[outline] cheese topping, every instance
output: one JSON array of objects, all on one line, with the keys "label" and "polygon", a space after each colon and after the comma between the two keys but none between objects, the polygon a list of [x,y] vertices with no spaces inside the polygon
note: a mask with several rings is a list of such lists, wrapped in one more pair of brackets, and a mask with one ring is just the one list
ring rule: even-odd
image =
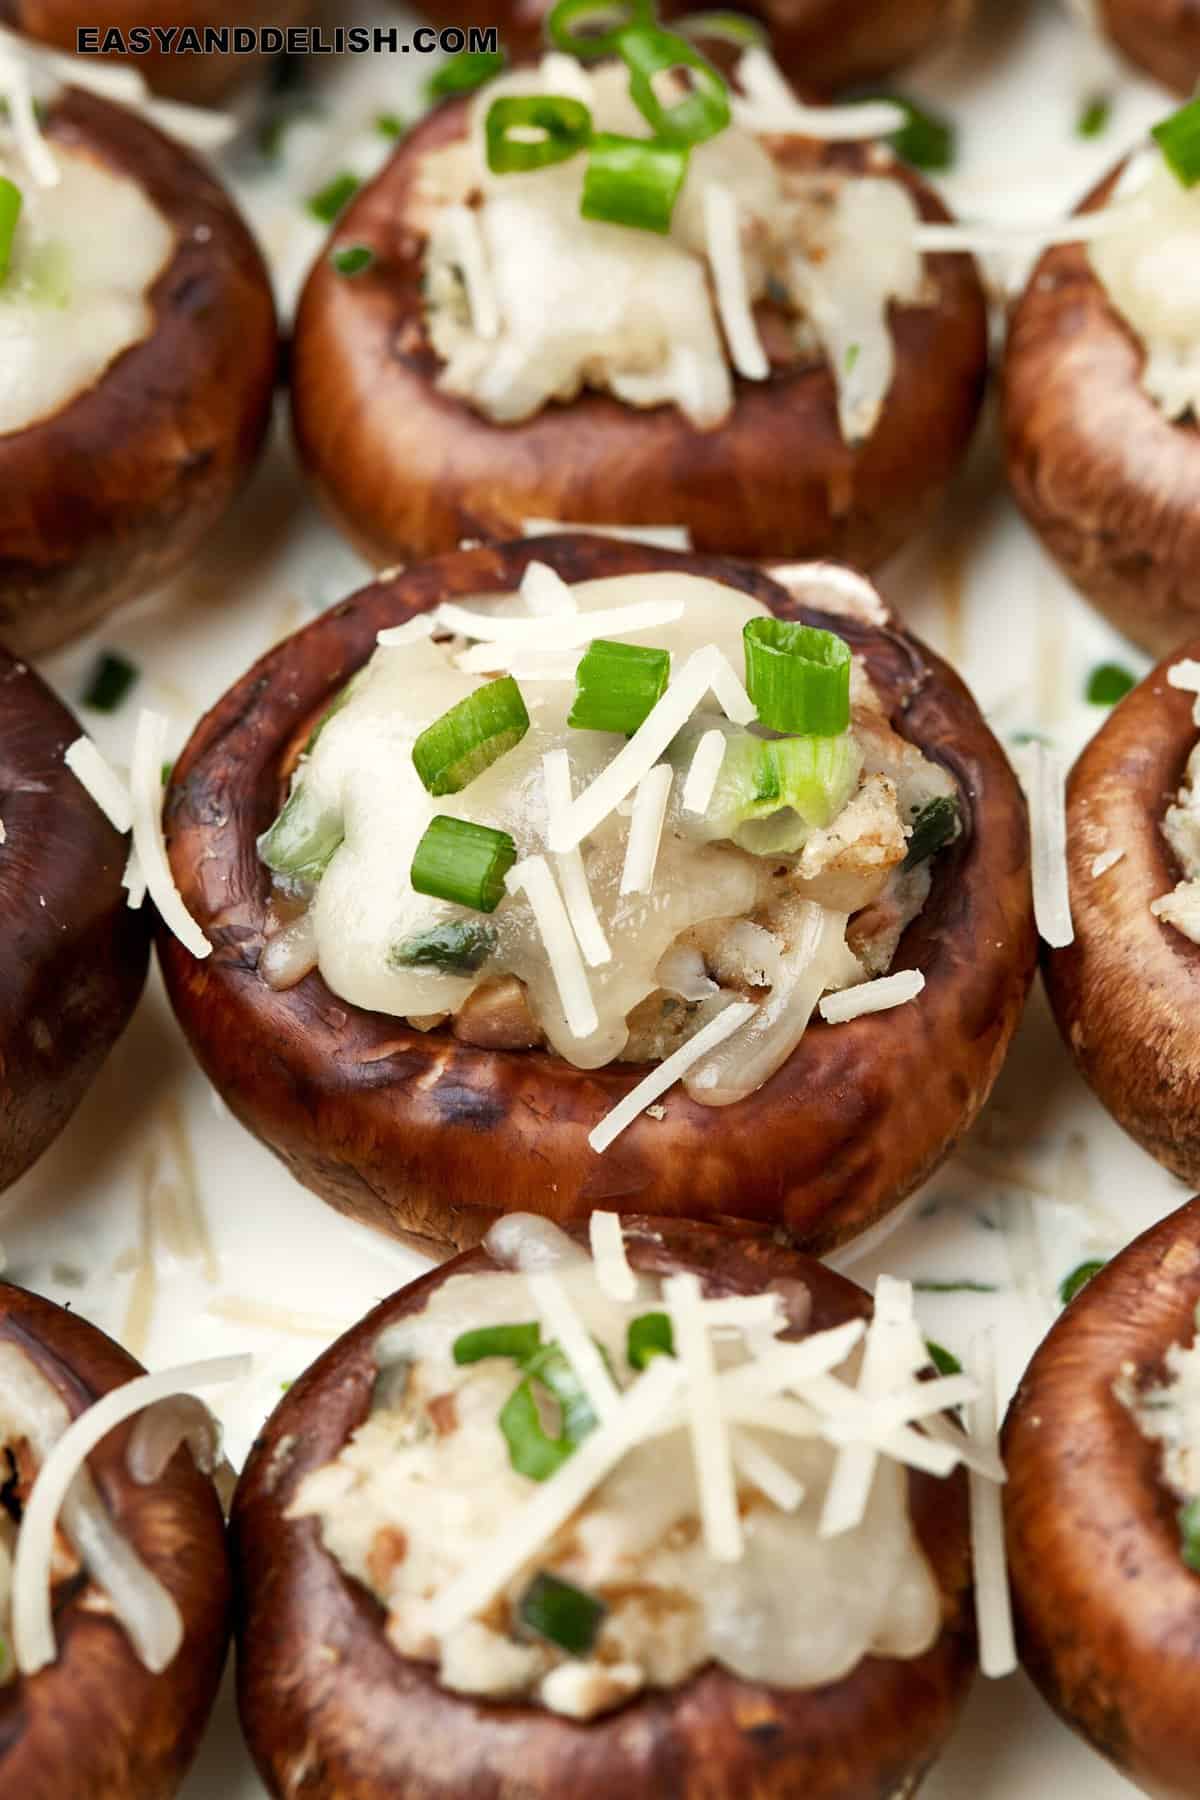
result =
[{"label": "cheese topping", "polygon": [[23,430],[56,413],[97,383],[116,358],[149,335],[154,323],[148,292],[170,259],[175,241],[170,226],[138,183],[108,169],[81,149],[54,144],[50,153],[61,177],[53,186],[33,183],[11,139],[0,135],[0,172],[22,189],[23,202],[8,272],[0,284],[0,435]]},{"label": "cheese topping", "polygon": [[[733,369],[752,379],[765,379],[768,367],[752,308],[771,299],[797,362],[818,347],[829,358],[838,386],[842,429],[849,443],[871,435],[895,372],[889,304],[924,305],[931,300],[914,235],[918,214],[905,187],[886,176],[785,170],[752,131],[737,123],[693,149],[668,235],[584,219],[579,212],[586,154],[530,172],[495,174],[488,168],[483,127],[488,108],[504,95],[563,94],[560,57],[547,57],[540,66],[503,76],[476,95],[469,138],[424,158],[413,221],[426,229],[427,322],[434,348],[445,363],[438,384],[498,423],[516,423],[589,387],[606,390],[634,408],[674,404],[701,430],[720,426],[734,404]],[[645,139],[651,129],[630,98],[625,67],[607,64],[582,75],[595,129]],[[472,197],[475,234],[465,250],[461,215]]]},{"label": "cheese topping", "polygon": [[1182,871],[1182,877],[1173,890],[1151,902],[1151,910],[1155,916],[1178,930],[1193,942],[1200,945],[1200,743],[1196,744],[1189,757],[1183,783],[1174,802],[1168,809],[1162,822],[1162,831]]},{"label": "cheese topping", "polygon": [[[705,578],[666,572],[581,583],[569,590],[574,611],[529,618],[520,595],[441,609],[441,638],[383,633],[376,653],[325,719],[297,769],[286,811],[297,855],[266,854],[292,899],[309,902],[298,963],[281,951],[263,959],[263,977],[282,987],[315,961],[327,985],[346,1002],[427,1025],[452,1015],[457,1036],[497,1049],[546,1042],[579,1068],[599,1067],[619,1058],[672,1065],[704,1104],[728,1105],[765,1081],[795,1048],[822,994],[885,973],[903,928],[925,902],[929,871],[904,868],[912,822],[930,800],[955,794],[951,777],[893,731],[862,668],[853,671],[849,801],[825,830],[809,830],[789,807],[754,823],[772,827],[761,852],[735,843],[728,789],[707,809],[722,761],[711,757],[712,732],[741,752],[756,750],[755,726],[733,723],[725,709],[754,718],[740,679],[742,626],[765,611],[758,602]],[[492,661],[503,660],[525,626],[565,633],[568,679],[524,686],[529,730],[456,793],[429,794],[412,761],[416,737],[482,685],[447,628],[493,633]],[[590,619],[627,641],[668,650],[678,672],[633,738],[568,726],[574,670],[592,635]],[[509,834],[518,859],[491,914],[416,892],[407,878],[419,841],[438,814]],[[682,1052],[711,1026],[713,1055],[701,1062]],[[703,782],[685,779],[706,736],[711,743]]]}]

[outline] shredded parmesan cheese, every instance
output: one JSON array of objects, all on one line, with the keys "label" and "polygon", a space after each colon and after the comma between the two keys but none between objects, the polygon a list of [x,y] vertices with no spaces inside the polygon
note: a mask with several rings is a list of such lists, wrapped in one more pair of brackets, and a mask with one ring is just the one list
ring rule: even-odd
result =
[{"label": "shredded parmesan cheese", "polygon": [[670,764],[661,763],[655,765],[643,778],[637,789],[620,883],[620,894],[648,893],[652,890],[666,812],[674,776]]},{"label": "shredded parmesan cheese", "polygon": [[619,1402],[620,1393],[600,1354],[592,1337],[572,1303],[564,1285],[555,1273],[545,1270],[530,1273],[526,1279],[549,1338],[557,1340],[577,1376],[593,1410],[601,1420],[611,1417]]},{"label": "shredded parmesan cheese", "polygon": [[638,601],[626,606],[560,615],[554,619],[518,617],[496,613],[480,614],[453,603],[442,603],[435,610],[434,621],[440,628],[483,644],[500,643],[537,651],[579,649],[598,637],[613,638],[674,623],[684,615],[684,601],[675,599]]},{"label": "shredded parmesan cheese", "polygon": [[839,106],[813,106],[800,103],[776,62],[764,47],[756,45],[745,49],[733,73],[741,93],[731,95],[734,122],[757,134],[778,132],[805,136],[822,141],[859,141],[877,137],[886,137],[902,129],[907,119],[902,107],[887,101],[864,102]]},{"label": "shredded parmesan cheese", "polygon": [[844,1023],[859,1017],[895,1008],[916,998],[924,989],[926,977],[918,970],[903,970],[823,997],[819,1003],[820,1015],[829,1024]]},{"label": "shredded parmesan cheese", "polygon": [[738,221],[736,196],[725,184],[710,181],[704,188],[702,196],[706,252],[712,273],[719,317],[734,367],[744,378],[757,381],[765,380],[769,373],[769,365],[751,310]]},{"label": "shredded parmesan cheese", "polygon": [[879,625],[887,625],[890,615],[875,586],[864,576],[834,563],[818,561],[768,565],[767,573],[795,598],[815,607],[840,613]]},{"label": "shredded parmesan cheese", "polygon": [[39,127],[36,113],[28,59],[21,52],[21,41],[5,31],[0,37],[0,97],[6,102],[8,120],[19,155],[34,182],[41,187],[57,187],[61,178],[57,162]]},{"label": "shredded parmesan cheese", "polygon": [[714,729],[704,733],[697,745],[685,779],[681,803],[683,812],[703,816],[711,803],[726,753],[727,741],[721,730]]},{"label": "shredded parmesan cheese", "polygon": [[1031,812],[1034,905],[1038,928],[1044,941],[1053,947],[1064,947],[1074,941],[1074,929],[1071,915],[1066,854],[1065,771],[1060,755],[1037,742],[1024,747],[1016,760]]},{"label": "shredded parmesan cheese", "polygon": [[491,341],[498,337],[501,325],[499,305],[487,261],[484,244],[475,213],[466,205],[453,205],[440,209],[437,230],[445,233],[453,259],[461,271],[474,330],[482,340]]},{"label": "shredded parmesan cheese", "polygon": [[162,765],[165,759],[167,722],[164,716],[143,708],[135,730],[131,771],[134,845],[148,892],[164,923],[198,960],[211,954],[212,945],[186,909],[173,878],[167,856],[162,823]]},{"label": "shredded parmesan cheese", "polygon": [[[612,952],[595,908],[580,850],[576,848],[556,856],[556,863],[568,916],[584,958],[590,967],[599,967],[611,961]],[[565,817],[572,800],[569,754],[564,748],[545,753],[543,760],[543,773],[550,835],[554,833],[556,823]]]},{"label": "shredded parmesan cheese", "polygon": [[1101,853],[1092,862],[1090,872],[1094,879],[1100,878],[1122,860],[1125,854],[1124,848],[1114,848]]},{"label": "shredded parmesan cheese", "polygon": [[549,565],[539,562],[532,562],[527,566],[521,581],[519,591],[522,599],[530,613],[541,618],[574,615],[578,610],[577,602],[569,586]]},{"label": "shredded parmesan cheese", "polygon": [[589,1222],[589,1237],[596,1278],[601,1290],[612,1299],[624,1303],[636,1298],[637,1280],[628,1259],[620,1216],[616,1213],[597,1210],[592,1213]]},{"label": "shredded parmesan cheese", "polygon": [[146,881],[137,854],[136,848],[131,844],[121,884],[127,893],[127,905],[134,910],[140,909],[144,901],[146,893]]},{"label": "shredded parmesan cheese", "polygon": [[[971,1468],[969,1475],[976,1615],[980,1647],[980,1666],[985,1677],[1002,1677],[1014,1671],[1017,1665],[1009,1585],[1006,1566],[1002,1506],[999,1486]],[[998,1411],[997,1380],[994,1336],[991,1332],[980,1334],[972,1343],[968,1363],[979,1385],[979,1397],[969,1409],[970,1432],[976,1446],[995,1456]]]},{"label": "shredded parmesan cheese", "polygon": [[588,1142],[593,1151],[601,1153],[649,1106],[686,1074],[690,1068],[736,1032],[758,1009],[753,1002],[733,1002],[670,1056],[657,1066],[620,1101],[589,1134]]},{"label": "shredded parmesan cheese", "polygon": [[401,625],[383,629],[377,635],[377,645],[386,648],[400,648],[412,643],[423,641],[432,636],[434,629],[434,622],[430,613],[418,613]]},{"label": "shredded parmesan cheese", "polygon": [[[76,86],[141,114],[183,144],[205,152],[215,151],[228,143],[240,128],[236,115],[154,97],[139,72],[127,64],[63,53],[29,41],[5,28],[0,28],[0,56],[23,64],[35,98],[50,99],[65,86]],[[0,88],[7,92],[7,84],[0,75]]]},{"label": "shredded parmesan cheese", "polygon": [[507,873],[505,885],[509,895],[524,894],[529,902],[544,943],[568,1028],[574,1037],[584,1040],[598,1030],[599,1020],[570,920],[548,863],[543,855],[523,859]]},{"label": "shredded parmesan cheese", "polygon": [[1041,224],[951,223],[921,223],[914,230],[915,247],[923,254],[954,253],[978,254],[1031,252],[1060,245],[1091,241],[1126,231],[1146,214],[1142,203],[1109,205],[1101,210]]},{"label": "shredded parmesan cheese", "polygon": [[691,550],[691,538],[688,528],[676,525],[603,525],[575,523],[545,518],[527,518],[522,521],[522,536],[529,537],[568,533],[613,538],[654,547],[685,552]]},{"label": "shredded parmesan cheese", "polygon": [[743,1431],[730,1432],[731,1453],[734,1465],[738,1472],[754,1485],[774,1505],[784,1512],[795,1512],[804,1499],[805,1488],[779,1461]]},{"label": "shredded parmesan cheese", "polygon": [[[868,1400],[886,1392],[896,1373],[894,1357],[897,1333],[912,1321],[912,1285],[881,1274],[876,1284],[874,1315],[868,1328],[857,1394]],[[860,1524],[867,1508],[877,1464],[877,1450],[862,1442],[850,1444],[839,1453],[827,1491],[818,1534],[823,1537],[833,1537]],[[903,1375],[910,1371],[902,1364]]]},{"label": "shredded parmesan cheese", "polygon": [[663,1283],[663,1293],[673,1323],[676,1354],[686,1375],[685,1395],[704,1538],[708,1553],[719,1562],[740,1561],[744,1548],[727,1422],[719,1403],[713,1346],[705,1323],[700,1280],[689,1272],[672,1276]]},{"label": "shredded parmesan cheese", "polygon": [[110,765],[90,738],[82,734],[68,746],[64,753],[64,762],[117,831],[123,834],[130,831],[133,819],[133,802],[128,786]]}]

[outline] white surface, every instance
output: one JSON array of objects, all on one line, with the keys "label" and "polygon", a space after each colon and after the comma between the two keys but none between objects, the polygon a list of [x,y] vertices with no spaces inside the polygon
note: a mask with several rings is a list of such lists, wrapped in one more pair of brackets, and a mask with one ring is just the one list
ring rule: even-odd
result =
[{"label": "white surface", "polygon": [[[301,1188],[229,1118],[194,1065],[154,979],[132,1026],[68,1131],[0,1205],[10,1273],[122,1337],[152,1366],[247,1348],[257,1353],[253,1375],[216,1399],[236,1465],[287,1382],[333,1337],[422,1266],[418,1257],[346,1222]],[[857,1260],[852,1273],[868,1282],[881,1267],[920,1281],[966,1279],[995,1285],[994,1293],[917,1295],[924,1329],[960,1353],[975,1330],[996,1323],[1006,1392],[1057,1309],[1056,1284],[1085,1257],[1108,1254],[1185,1197],[1185,1189],[1136,1149],[1083,1091],[1037,993],[994,1098],[967,1146],[914,1201],[893,1234]],[[363,566],[321,521],[292,470],[282,429],[271,457],[229,524],[172,591],[128,611],[48,665],[51,680],[75,704],[97,646],[122,649],[145,671],[133,697],[112,717],[80,716],[115,763],[127,764],[138,703],[168,714],[175,750],[199,716],[263,649],[355,586]],[[1090,667],[1110,657],[1142,672],[1146,666],[1063,585],[1020,524],[1002,490],[988,430],[943,522],[885,575],[884,588],[922,634],[960,666],[1001,736],[1036,728],[1071,755],[1104,716],[1080,699]],[[1074,136],[1080,98],[1090,91],[1096,65],[1052,9],[993,0],[988,24],[964,51],[910,79],[908,90],[948,110],[961,124],[960,161],[944,185],[954,204],[973,217],[1041,219],[1064,209],[1169,102],[1141,82],[1126,82],[1105,136],[1091,143]],[[378,110],[413,113],[429,59],[403,56],[322,73],[323,110],[291,128],[283,177],[269,177],[249,149],[226,153],[246,205],[290,289],[324,237],[297,202],[346,166],[368,169],[388,148],[368,122]],[[1058,1725],[1022,1677],[978,1685],[954,1743],[923,1789],[926,1800],[1106,1799],[1134,1791]],[[186,1793],[187,1800],[261,1800],[226,1694]],[[181,1205],[180,1120],[194,1156],[203,1229]],[[244,1323],[245,1304],[287,1310],[289,1330]],[[137,1250],[151,1232],[155,1240],[139,1273]],[[347,94],[335,111],[329,92],[339,83]]]}]

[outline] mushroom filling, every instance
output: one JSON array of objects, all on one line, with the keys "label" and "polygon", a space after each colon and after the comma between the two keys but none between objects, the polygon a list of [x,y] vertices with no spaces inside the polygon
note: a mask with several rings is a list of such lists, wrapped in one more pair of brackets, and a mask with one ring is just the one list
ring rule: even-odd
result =
[{"label": "mushroom filling", "polygon": [[[667,1059],[740,1002],[746,1023],[686,1072],[692,1097],[721,1106],[754,1091],[791,1055],[823,995],[883,975],[931,889],[930,861],[961,829],[953,777],[895,731],[862,662],[833,634],[783,624],[749,596],[694,574],[658,573],[566,584],[534,563],[517,594],[437,610],[432,637],[390,633],[319,724],[297,766],[285,807],[258,845],[273,877],[278,928],[260,959],[264,979],[285,988],[314,967],[342,1000],[428,1028],[449,1019],[460,1040],[494,1049],[548,1045],[579,1068]],[[795,702],[787,734],[763,722]],[[549,616],[527,610],[552,600],[563,609]]]},{"label": "mushroom filling", "polygon": [[[438,385],[498,423],[514,424],[589,387],[606,391],[633,408],[675,404],[699,430],[718,427],[734,408],[734,373],[762,381],[771,369],[826,355],[837,384],[841,430],[848,444],[862,442],[874,431],[895,372],[889,305],[928,306],[935,299],[914,239],[918,215],[906,187],[889,176],[890,155],[878,152],[879,174],[791,168],[772,154],[771,140],[736,122],[679,153],[684,172],[676,197],[650,229],[644,217],[625,219],[621,171],[601,199],[596,146],[612,137],[637,150],[655,135],[631,94],[629,70],[617,62],[589,69],[556,51],[531,68],[500,77],[475,96],[467,138],[424,156],[411,207],[411,222],[427,236],[424,266],[426,321],[432,345],[444,364]],[[488,148],[497,107],[535,107],[540,96],[572,118],[591,116],[593,149],[526,170]],[[534,148],[535,129],[513,128],[513,146]],[[735,115],[754,117],[752,103]]]},{"label": "mushroom filling", "polygon": [[41,145],[58,179],[44,185],[30,177],[27,163],[10,136],[0,136],[0,244],[7,252],[0,278],[0,435],[20,431],[50,417],[95,384],[118,356],[150,335],[155,320],[148,292],[171,257],[175,237],[170,226],[137,182],[112,171],[82,148]]},{"label": "mushroom filling", "polygon": [[1183,783],[1173,804],[1168,808],[1162,823],[1163,833],[1182,871],[1182,878],[1170,892],[1154,900],[1150,907],[1155,916],[1174,927],[1195,943],[1200,944],[1200,742],[1190,753]]},{"label": "mushroom filling", "polygon": [[[1177,1516],[1181,1556],[1188,1566],[1200,1573],[1200,1340],[1194,1337],[1192,1343],[1173,1343],[1165,1354],[1161,1379],[1146,1383],[1133,1365],[1126,1365],[1113,1388],[1116,1398],[1127,1409],[1143,1435],[1161,1446],[1161,1477],[1180,1504]],[[1196,1325],[1200,1330],[1200,1312],[1197,1308]]]},{"label": "mushroom filling", "polygon": [[[400,1655],[433,1664],[445,1688],[486,1699],[529,1701],[581,1720],[612,1710],[644,1689],[674,1689],[711,1662],[746,1680],[807,1690],[843,1679],[868,1655],[915,1659],[935,1644],[943,1621],[939,1588],[910,1522],[905,1467],[880,1453],[862,1503],[848,1525],[829,1508],[838,1457],[835,1427],[783,1389],[837,1395],[860,1364],[861,1321],[786,1343],[779,1338],[808,1289],[708,1300],[695,1276],[653,1277],[596,1262],[570,1245],[546,1267],[545,1221],[512,1270],[450,1277],[418,1311],[387,1327],[374,1346],[378,1369],[369,1413],[334,1459],[304,1478],[287,1516],[316,1519],[324,1548],[384,1606],[388,1641]],[[914,1335],[892,1344],[892,1377],[907,1383],[926,1353]],[[499,1228],[510,1242],[522,1219],[514,1215]]]}]

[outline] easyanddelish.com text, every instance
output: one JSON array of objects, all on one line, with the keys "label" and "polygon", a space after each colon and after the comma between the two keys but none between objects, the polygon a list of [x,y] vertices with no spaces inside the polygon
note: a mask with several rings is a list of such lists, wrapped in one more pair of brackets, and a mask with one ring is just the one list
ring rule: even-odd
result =
[{"label": "easyanddelish.com text", "polygon": [[280,55],[415,53],[496,53],[500,46],[497,26],[473,26],[422,27],[403,35],[397,27],[338,26],[221,26],[138,26],[123,30],[115,26],[78,27],[75,47],[80,54],[112,54],[134,57],[147,54]]}]

